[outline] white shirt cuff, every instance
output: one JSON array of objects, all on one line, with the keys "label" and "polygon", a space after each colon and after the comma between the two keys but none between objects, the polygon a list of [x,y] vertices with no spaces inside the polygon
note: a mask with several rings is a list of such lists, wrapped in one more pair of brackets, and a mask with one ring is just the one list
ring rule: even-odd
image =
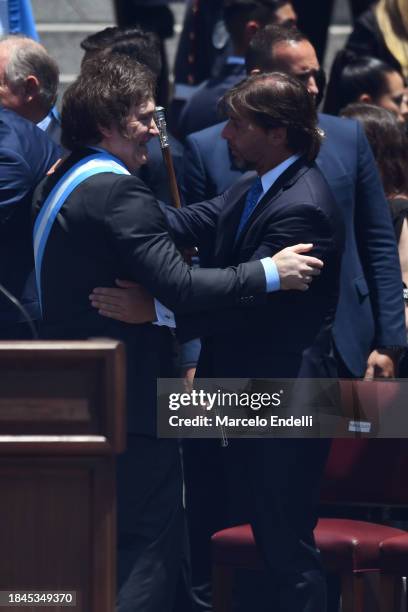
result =
[{"label": "white shirt cuff", "polygon": [[278,270],[276,265],[274,261],[269,256],[260,260],[264,268],[266,280],[266,292],[268,293],[278,291],[280,288],[280,279]]},{"label": "white shirt cuff", "polygon": [[170,328],[176,328],[176,324],[175,320],[174,313],[156,299],[154,299],[155,308],[157,319],[153,324],[159,326],[166,326]]}]

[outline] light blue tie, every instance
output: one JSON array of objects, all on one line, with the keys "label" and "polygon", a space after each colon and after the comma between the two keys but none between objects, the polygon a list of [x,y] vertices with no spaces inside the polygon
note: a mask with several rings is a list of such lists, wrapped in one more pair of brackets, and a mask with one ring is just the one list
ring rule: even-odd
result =
[{"label": "light blue tie", "polygon": [[254,181],[250,189],[247,194],[245,204],[237,232],[236,239],[237,240],[256,206],[259,198],[263,191],[262,183],[260,177],[257,177]]}]

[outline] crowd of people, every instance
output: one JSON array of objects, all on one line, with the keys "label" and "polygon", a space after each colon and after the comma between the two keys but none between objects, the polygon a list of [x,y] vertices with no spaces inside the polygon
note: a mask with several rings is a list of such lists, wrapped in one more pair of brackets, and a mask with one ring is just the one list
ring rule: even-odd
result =
[{"label": "crowd of people", "polygon": [[[156,379],[184,376],[187,389],[195,376],[206,378],[390,378],[407,375],[406,341],[408,320],[408,90],[408,15],[404,0],[355,3],[357,22],[346,46],[335,58],[328,83],[311,39],[295,25],[302,22],[302,3],[285,0],[226,0],[208,3],[203,15],[201,2],[189,1],[176,64],[176,83],[171,96],[163,43],[174,27],[168,2],[117,3],[119,24],[87,37],[81,44],[85,54],[76,79],[57,106],[58,65],[41,44],[20,34],[0,38],[0,339],[31,339],[33,323],[40,337],[50,339],[82,339],[99,336],[121,339],[127,348],[127,450],[118,460],[118,612],[203,612],[212,610],[210,538],[215,531],[239,522],[250,522],[267,571],[266,587],[259,610],[323,612],[328,608],[324,571],[313,537],[319,499],[319,484],[330,447],[329,439],[235,439],[222,447],[217,439],[184,441],[156,438]],[[169,137],[183,207],[174,208],[155,123],[156,100],[170,104]],[[214,52],[200,58],[197,37],[206,31]],[[199,266],[187,264],[181,252],[198,247]]]}]

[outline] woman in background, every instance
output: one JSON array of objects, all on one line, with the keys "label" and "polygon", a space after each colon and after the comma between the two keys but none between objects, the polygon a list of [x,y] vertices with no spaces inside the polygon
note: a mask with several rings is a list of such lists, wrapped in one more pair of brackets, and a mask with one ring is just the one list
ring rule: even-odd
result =
[{"label": "woman in background", "polygon": [[408,106],[404,79],[399,71],[377,58],[365,56],[360,57],[351,51],[343,50],[338,53],[332,67],[325,101],[324,112],[337,116],[343,108],[349,104],[357,102],[379,106],[392,112],[402,124],[406,119],[408,114]]},{"label": "woman in background", "polygon": [[[405,306],[406,326],[408,331],[408,297],[405,289],[408,285],[408,139],[394,115],[388,111],[373,105],[363,104],[351,104],[342,111],[342,116],[357,120],[362,124],[370,144],[380,172],[385,193],[390,205],[398,246],[402,275]],[[399,376],[408,378],[408,356],[406,352],[400,364]]]},{"label": "woman in background", "polygon": [[406,0],[380,0],[359,17],[345,47],[361,55],[369,55],[385,61],[408,78],[408,4]]}]

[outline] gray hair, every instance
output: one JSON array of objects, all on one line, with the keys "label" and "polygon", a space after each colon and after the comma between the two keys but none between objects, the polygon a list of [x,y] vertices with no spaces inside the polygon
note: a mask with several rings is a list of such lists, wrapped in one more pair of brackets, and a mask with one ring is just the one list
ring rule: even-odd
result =
[{"label": "gray hair", "polygon": [[16,90],[21,89],[26,79],[31,75],[35,76],[39,82],[39,95],[42,102],[47,109],[51,108],[56,101],[59,78],[59,72],[58,65],[42,45],[25,36],[15,35],[11,35],[0,38],[0,45],[7,45],[10,50],[9,58],[5,70],[5,81],[11,88]]}]

